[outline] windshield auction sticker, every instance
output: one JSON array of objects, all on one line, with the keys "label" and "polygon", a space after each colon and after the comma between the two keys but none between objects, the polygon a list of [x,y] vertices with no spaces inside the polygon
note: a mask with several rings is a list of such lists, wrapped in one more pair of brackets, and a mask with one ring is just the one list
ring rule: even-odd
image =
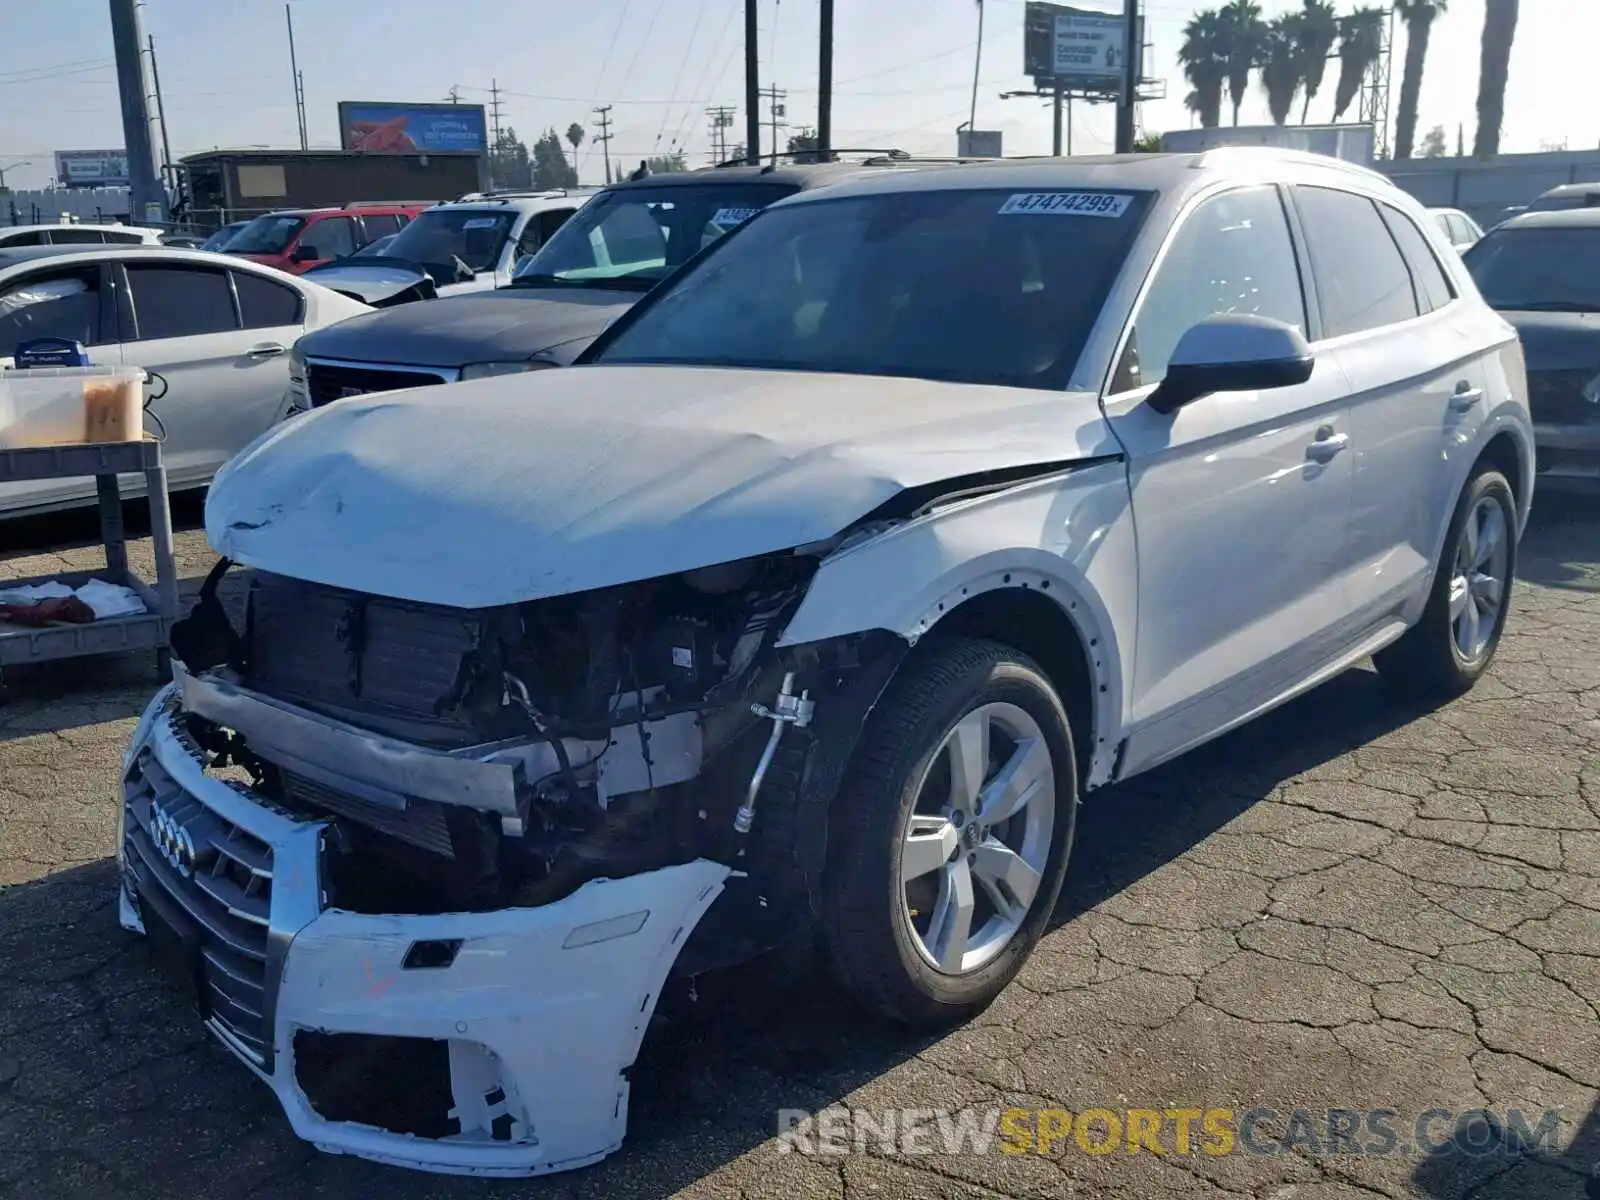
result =
[{"label": "windshield auction sticker", "polygon": [[1132,202],[1132,196],[1124,194],[1078,192],[1016,193],[1007,198],[998,210],[999,214],[1047,214],[1118,218],[1124,214]]},{"label": "windshield auction sticker", "polygon": [[749,207],[725,207],[717,210],[712,219],[711,223],[720,226],[732,226],[741,224],[755,216],[760,209]]}]

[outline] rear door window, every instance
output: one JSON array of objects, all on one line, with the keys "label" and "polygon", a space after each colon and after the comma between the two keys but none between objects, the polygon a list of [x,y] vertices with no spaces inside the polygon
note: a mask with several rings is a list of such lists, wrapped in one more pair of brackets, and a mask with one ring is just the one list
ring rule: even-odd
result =
[{"label": "rear door window", "polygon": [[400,219],[393,214],[364,215],[363,220],[367,241],[371,241],[387,235],[397,233],[400,227]]},{"label": "rear door window", "polygon": [[1405,214],[1389,205],[1381,205],[1381,212],[1384,220],[1399,246],[1415,282],[1418,305],[1424,313],[1434,311],[1448,305],[1455,297],[1454,290],[1432,249],[1420,231]]},{"label": "rear door window", "polygon": [[0,285],[0,356],[11,357],[20,343],[44,337],[62,338],[93,347],[117,341],[105,314],[102,270],[98,265],[36,272]]},{"label": "rear door window", "polygon": [[127,262],[126,269],[140,342],[232,331],[238,328],[229,273],[223,270],[172,265],[138,264]]},{"label": "rear door window", "polygon": [[1320,305],[1324,336],[1332,338],[1376,329],[1410,320],[1420,314],[1410,272],[1375,203],[1363,195],[1329,188],[1297,185],[1295,193],[1304,228]]}]

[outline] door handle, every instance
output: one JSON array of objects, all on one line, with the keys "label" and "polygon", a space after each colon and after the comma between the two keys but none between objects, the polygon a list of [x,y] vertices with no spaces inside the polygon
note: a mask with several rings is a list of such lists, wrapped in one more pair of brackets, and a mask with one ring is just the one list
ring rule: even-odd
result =
[{"label": "door handle", "polygon": [[1483,396],[1483,390],[1472,386],[1468,381],[1459,381],[1448,403],[1449,410],[1453,412],[1466,412],[1476,405]]},{"label": "door handle", "polygon": [[1347,446],[1349,438],[1348,434],[1342,433],[1335,434],[1332,426],[1324,425],[1317,430],[1316,440],[1309,445],[1306,452],[1308,458],[1316,462],[1326,463],[1331,460]]},{"label": "door handle", "polygon": [[264,343],[252,347],[246,352],[249,357],[256,358],[269,358],[286,353],[286,347],[276,343]]}]

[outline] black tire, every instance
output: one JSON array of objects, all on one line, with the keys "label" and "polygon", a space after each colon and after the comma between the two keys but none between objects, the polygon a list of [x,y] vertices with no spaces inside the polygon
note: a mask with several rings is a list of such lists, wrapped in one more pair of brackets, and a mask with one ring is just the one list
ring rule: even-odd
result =
[{"label": "black tire", "polygon": [[[1517,558],[1517,505],[1507,477],[1491,466],[1480,466],[1461,493],[1446,536],[1427,604],[1419,621],[1399,639],[1373,656],[1374,664],[1387,685],[1407,698],[1429,702],[1442,702],[1466,693],[1487,670],[1499,645],[1510,604]],[[1486,498],[1498,504],[1505,522],[1508,555],[1502,597],[1489,639],[1480,653],[1468,660],[1456,644],[1449,607],[1457,553],[1465,522]]]},{"label": "black tire", "polygon": [[[987,1006],[1010,983],[1045,930],[1061,890],[1073,842],[1079,794],[1072,736],[1065,708],[1041,669],[1009,646],[964,638],[925,646],[901,670],[867,724],[846,781],[833,803],[822,921],[827,954],[841,983],[865,1008],[894,1021],[918,1027],[936,1027],[966,1019]],[[1037,722],[1052,759],[1056,804],[1048,856],[1033,902],[1009,943],[990,961],[965,975],[944,974],[924,959],[917,948],[903,896],[898,857],[901,833],[917,799],[917,788],[946,735],[962,717],[983,705],[1001,701],[1018,706]]]}]

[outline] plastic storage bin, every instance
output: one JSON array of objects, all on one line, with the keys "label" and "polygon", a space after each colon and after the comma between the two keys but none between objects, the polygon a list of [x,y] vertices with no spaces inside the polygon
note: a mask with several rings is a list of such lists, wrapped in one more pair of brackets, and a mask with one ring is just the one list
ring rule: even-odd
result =
[{"label": "plastic storage bin", "polygon": [[0,450],[73,444],[139,441],[143,436],[143,386],[146,376],[141,368],[120,366],[16,368],[0,373]]}]

